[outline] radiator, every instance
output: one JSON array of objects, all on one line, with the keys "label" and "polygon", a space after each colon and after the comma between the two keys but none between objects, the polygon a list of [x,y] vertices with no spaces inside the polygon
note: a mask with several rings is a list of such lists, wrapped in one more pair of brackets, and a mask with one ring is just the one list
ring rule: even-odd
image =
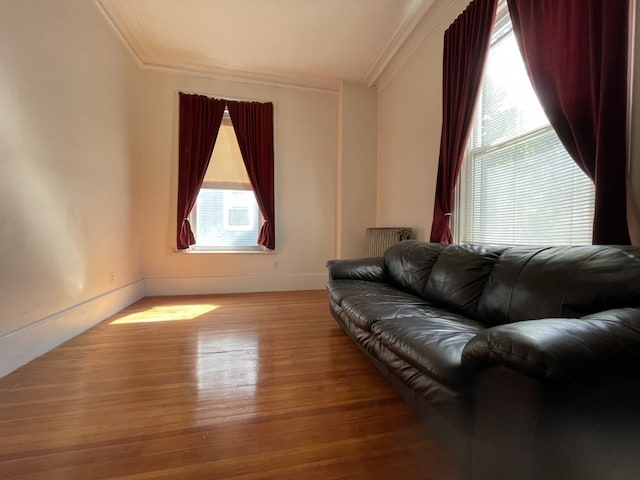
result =
[{"label": "radiator", "polygon": [[387,227],[383,228],[367,228],[366,233],[366,255],[371,257],[378,256],[382,256],[385,250],[389,247],[403,240],[407,240],[412,238],[412,229],[407,227]]}]

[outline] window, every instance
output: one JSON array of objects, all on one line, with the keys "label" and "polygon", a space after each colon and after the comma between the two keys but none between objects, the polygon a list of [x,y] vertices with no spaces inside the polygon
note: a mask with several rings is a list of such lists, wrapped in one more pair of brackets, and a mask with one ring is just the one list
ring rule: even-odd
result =
[{"label": "window", "polygon": [[193,249],[248,250],[261,249],[257,243],[260,226],[262,222],[255,196],[246,171],[231,120],[226,110],[222,122],[203,184],[198,195],[195,206],[190,215],[190,220],[196,240]]},{"label": "window", "polygon": [[507,9],[504,8],[496,23],[476,109],[476,115],[465,154],[457,189],[456,209],[454,213],[454,236],[459,243],[522,244],[550,245],[555,244],[591,244],[594,204],[594,185],[567,153],[548,121],[530,84],[513,32]]},{"label": "window", "polygon": [[[176,250],[181,251],[189,250],[194,245],[196,249],[241,250],[263,250],[274,251],[276,247],[274,169],[273,103],[247,102],[212,98],[201,95],[179,92],[178,177],[176,220]],[[249,245],[242,245],[237,230],[251,230],[253,225],[247,225],[246,218],[260,226],[256,240]],[[240,191],[251,190],[261,214],[252,216],[250,212],[252,207]],[[215,206],[216,194],[207,190],[214,190],[222,194],[222,206]],[[192,226],[201,237],[198,245]],[[225,195],[224,191],[237,192]]]}]

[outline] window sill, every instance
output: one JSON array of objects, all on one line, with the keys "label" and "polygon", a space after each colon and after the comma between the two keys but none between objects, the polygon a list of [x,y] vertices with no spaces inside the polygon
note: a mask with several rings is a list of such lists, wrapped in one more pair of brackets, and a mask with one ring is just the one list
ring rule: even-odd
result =
[{"label": "window sill", "polygon": [[261,255],[274,255],[278,253],[278,251],[264,249],[259,247],[243,249],[222,248],[208,247],[194,247],[184,250],[174,250],[174,253],[181,254],[189,254],[187,255],[196,254],[196,255],[203,254],[232,254],[234,255],[238,254]]}]

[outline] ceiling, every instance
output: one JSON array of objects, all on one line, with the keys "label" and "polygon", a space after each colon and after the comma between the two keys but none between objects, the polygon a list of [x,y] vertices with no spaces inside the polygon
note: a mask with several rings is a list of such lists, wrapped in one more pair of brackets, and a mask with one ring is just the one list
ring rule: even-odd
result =
[{"label": "ceiling", "polygon": [[142,65],[147,67],[174,69],[227,78],[330,89],[336,89],[340,80],[374,85],[387,64],[432,5],[433,0],[136,0],[96,0],[99,7],[105,13]]}]

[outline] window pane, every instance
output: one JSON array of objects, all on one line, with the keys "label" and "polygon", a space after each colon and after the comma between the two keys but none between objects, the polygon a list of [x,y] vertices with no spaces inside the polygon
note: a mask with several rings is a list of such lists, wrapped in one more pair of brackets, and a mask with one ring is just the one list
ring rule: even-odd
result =
[{"label": "window pane", "polygon": [[491,47],[486,64],[479,106],[481,118],[477,126],[481,132],[479,136],[480,142],[475,147],[492,145],[547,125],[548,121],[534,92],[527,74],[514,36],[512,32],[500,39]]},{"label": "window pane", "polygon": [[465,187],[473,191],[472,201],[464,205],[466,219],[463,242],[511,244],[591,244],[591,220],[593,216],[592,183],[569,157],[552,130],[548,130],[531,138],[527,138],[504,147],[477,154],[469,162]]},{"label": "window pane", "polygon": [[233,207],[229,209],[228,226],[250,226],[249,208],[245,207]]},{"label": "window pane", "polygon": [[259,231],[259,211],[255,197],[254,192],[250,190],[230,190],[202,188],[198,197],[196,207],[196,246],[230,247],[235,246],[257,246],[257,239]]}]

